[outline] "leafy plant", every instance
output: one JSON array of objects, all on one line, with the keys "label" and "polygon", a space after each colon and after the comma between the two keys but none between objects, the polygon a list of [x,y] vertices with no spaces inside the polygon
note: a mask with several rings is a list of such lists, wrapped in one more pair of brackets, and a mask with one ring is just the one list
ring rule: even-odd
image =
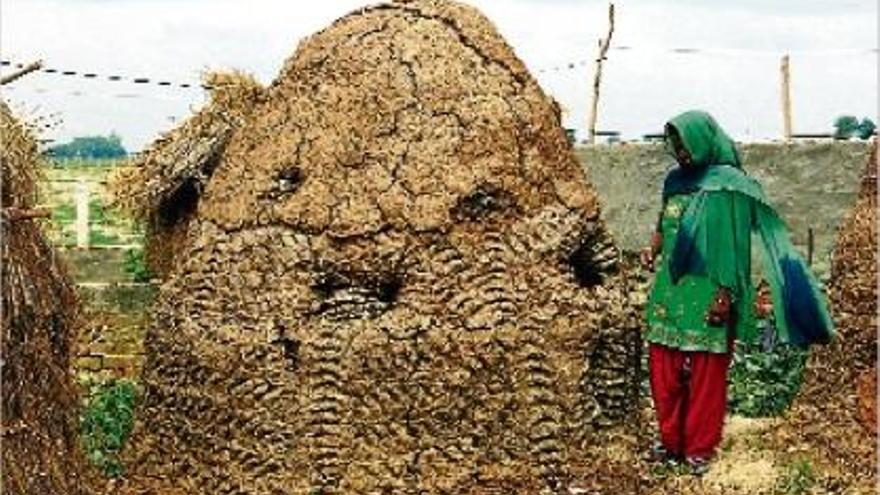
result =
[{"label": "leafy plant", "polygon": [[808,459],[802,457],[797,459],[788,467],[787,471],[778,484],[777,492],[792,495],[801,495],[809,493],[817,481],[815,473],[812,465]]},{"label": "leafy plant", "polygon": [[858,127],[857,132],[858,137],[863,140],[869,139],[874,133],[876,129],[875,123],[869,118],[864,117]]},{"label": "leafy plant", "polygon": [[834,122],[835,131],[833,136],[838,139],[849,139],[858,131],[859,125],[859,121],[857,117],[850,115],[845,115],[837,118]]},{"label": "leafy plant", "polygon": [[837,118],[834,123],[835,131],[833,136],[837,139],[849,139],[853,137],[857,137],[863,140],[867,140],[873,135],[876,129],[875,123],[869,117],[864,117],[860,122],[857,117],[850,115],[845,115]]},{"label": "leafy plant", "polygon": [[789,407],[800,389],[808,352],[795,346],[779,344],[767,351],[760,345],[737,344],[730,372],[728,401],[732,412],[749,417],[762,417],[779,415]]},{"label": "leafy plant", "polygon": [[124,261],[124,268],[125,272],[131,275],[133,281],[138,282],[148,282],[153,276],[146,264],[143,249],[137,248],[139,249],[130,249],[126,251]]},{"label": "leafy plant", "polygon": [[92,386],[84,408],[80,423],[82,444],[89,461],[109,477],[115,478],[124,475],[124,468],[118,456],[128,439],[134,424],[134,411],[137,395],[136,384],[127,380],[110,380]]}]

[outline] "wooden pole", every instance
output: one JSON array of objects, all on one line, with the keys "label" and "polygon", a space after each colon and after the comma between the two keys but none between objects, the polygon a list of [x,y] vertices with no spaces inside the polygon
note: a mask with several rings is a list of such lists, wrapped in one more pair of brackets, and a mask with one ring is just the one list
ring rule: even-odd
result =
[{"label": "wooden pole", "polygon": [[89,187],[87,182],[81,179],[77,184],[75,197],[76,205],[76,220],[75,224],[77,243],[77,247],[81,249],[89,249]]},{"label": "wooden pole", "polygon": [[808,230],[808,267],[812,267],[813,263],[814,253],[814,231],[811,226]]},{"label": "wooden pole", "polygon": [[40,69],[42,68],[42,61],[37,61],[30,64],[11,74],[4,76],[0,79],[0,85],[4,85],[13,81],[25,75]]},{"label": "wooden pole", "polygon": [[784,138],[787,143],[792,142],[792,120],[790,82],[790,60],[789,55],[784,55],[781,60],[781,92],[783,119],[783,128]]},{"label": "wooden pole", "polygon": [[592,104],[589,115],[588,126],[588,134],[587,139],[589,144],[594,144],[595,140],[597,117],[598,105],[602,72],[602,63],[606,58],[608,49],[609,49],[614,30],[614,4],[610,3],[608,12],[609,14],[609,27],[606,39],[599,39],[599,54],[596,60],[596,68],[594,77],[593,88]]}]

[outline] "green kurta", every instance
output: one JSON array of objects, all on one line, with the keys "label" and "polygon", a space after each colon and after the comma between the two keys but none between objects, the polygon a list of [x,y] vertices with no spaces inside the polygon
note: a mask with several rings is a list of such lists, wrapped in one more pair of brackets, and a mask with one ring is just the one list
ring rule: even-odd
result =
[{"label": "green kurta", "polygon": [[[752,308],[754,293],[751,280],[751,238],[753,233],[760,237],[764,256],[764,274],[768,280],[773,298],[773,309],[779,341],[802,346],[829,342],[835,333],[824,298],[813,275],[791,243],[784,223],[767,200],[759,184],[743,172],[739,155],[733,142],[708,113],[690,110],[667,122],[667,129],[674,128],[691,159],[687,167],[677,167],[667,175],[663,189],[664,209],[659,227],[663,236],[662,257],[647,307],[648,341],[690,351],[727,352],[729,335],[745,342],[754,341],[757,335]],[[728,328],[709,326],[704,320],[719,286],[725,287],[732,296],[732,321]]]},{"label": "green kurta", "polygon": [[[648,301],[647,312],[648,331],[645,337],[646,341],[686,351],[704,351],[714,353],[726,353],[729,349],[729,340],[733,335],[727,326],[714,326],[706,323],[706,315],[721,284],[709,275],[686,274],[679,279],[677,283],[673,283],[670,271],[669,256],[662,253],[671,253],[675,245],[682,217],[694,195],[682,194],[668,197],[661,217],[660,228],[663,239],[659,269]],[[748,323],[739,317],[737,326],[744,326]],[[737,307],[749,307],[744,304],[734,304],[734,315]],[[735,300],[740,303],[737,297],[733,290]]]}]

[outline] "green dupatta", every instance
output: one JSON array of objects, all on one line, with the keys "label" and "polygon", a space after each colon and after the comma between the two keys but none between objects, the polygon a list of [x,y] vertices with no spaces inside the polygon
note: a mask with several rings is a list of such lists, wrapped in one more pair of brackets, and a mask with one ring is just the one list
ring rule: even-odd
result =
[{"label": "green dupatta", "polygon": [[[670,172],[664,184],[664,199],[676,194],[694,194],[693,198],[683,215],[670,261],[670,272],[674,283],[687,273],[706,275],[716,283],[732,291],[737,314],[744,315],[751,311],[745,301],[751,301],[751,233],[757,231],[762,242],[764,272],[771,289],[779,341],[802,346],[830,341],[834,332],[826,303],[813,275],[791,243],[785,224],[766,198],[760,185],[742,171],[740,158],[733,142],[708,113],[691,110],[674,118],[667,125],[677,130],[684,146],[691,153],[692,167],[678,167]],[[741,340],[752,342],[757,338],[756,331],[752,330],[736,336]]]}]

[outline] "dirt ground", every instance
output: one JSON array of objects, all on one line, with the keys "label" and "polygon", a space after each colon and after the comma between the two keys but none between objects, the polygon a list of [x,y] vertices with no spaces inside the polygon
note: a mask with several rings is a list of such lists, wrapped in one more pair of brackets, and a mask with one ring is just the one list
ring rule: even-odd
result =
[{"label": "dirt ground", "polygon": [[728,416],[725,426],[724,439],[717,456],[707,473],[701,477],[693,476],[682,467],[647,462],[644,455],[651,443],[654,434],[652,411],[647,403],[642,412],[642,433],[624,432],[612,433],[607,441],[590,452],[585,452],[586,473],[582,473],[569,485],[569,493],[577,494],[726,495],[778,495],[805,494],[818,495],[875,493],[868,480],[852,480],[823,461],[820,453],[801,450],[793,444],[788,448],[780,448],[778,441],[778,430],[786,418],[748,418],[740,416]]}]

